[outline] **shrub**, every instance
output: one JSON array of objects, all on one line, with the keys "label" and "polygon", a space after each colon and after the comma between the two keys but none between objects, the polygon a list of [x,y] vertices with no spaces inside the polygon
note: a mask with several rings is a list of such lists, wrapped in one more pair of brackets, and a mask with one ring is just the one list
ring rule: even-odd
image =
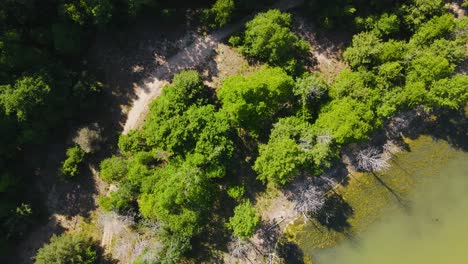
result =
[{"label": "shrub", "polygon": [[228,196],[234,199],[235,200],[239,200],[243,198],[245,191],[245,190],[244,186],[236,186],[229,188],[227,191]]},{"label": "shrub", "polygon": [[128,171],[127,164],[125,160],[124,159],[119,157],[113,156],[113,157],[103,160],[100,165],[100,176],[105,182],[109,183],[113,182],[117,182],[124,178],[126,175]]},{"label": "shrub", "polygon": [[257,178],[265,182],[267,181],[277,185],[284,185],[289,182],[298,175],[305,164],[307,160],[306,154],[302,151],[300,146],[294,140],[286,137],[272,141],[265,145],[260,145],[259,152],[259,156],[255,162],[254,169],[258,174]]},{"label": "shrub", "polygon": [[244,35],[243,44],[239,46],[239,50],[244,54],[266,62],[274,66],[279,66],[283,68],[289,73],[296,73],[300,72],[303,64],[303,60],[307,55],[311,47],[305,40],[301,39],[290,30],[292,21],[291,15],[287,13],[283,13],[278,10],[270,10],[270,11],[258,14],[254,19],[246,23],[246,29]]},{"label": "shrub", "polygon": [[85,153],[77,144],[76,146],[69,148],[66,152],[66,156],[67,156],[66,160],[62,163],[62,166],[59,171],[60,175],[67,177],[74,177],[78,175],[79,173],[79,167],[82,163],[84,161]]},{"label": "shrub", "polygon": [[98,254],[91,239],[81,235],[64,234],[60,236],[53,235],[48,244],[39,249],[35,257],[35,264],[60,264],[64,263],[89,264],[98,263]]},{"label": "shrub", "polygon": [[252,236],[255,232],[260,222],[260,219],[256,212],[255,208],[251,205],[250,201],[245,201],[235,207],[234,212],[234,216],[230,217],[228,224],[227,222],[227,227],[232,230],[234,235],[240,238],[247,238]]},{"label": "shrub", "polygon": [[259,71],[245,77],[241,76],[234,76],[227,79],[223,84],[218,94],[223,106],[222,110],[236,126],[247,129],[257,136],[261,130],[272,121],[273,116],[293,97],[292,89],[294,84],[292,78],[279,68],[264,68]]},{"label": "shrub", "polygon": [[225,25],[230,21],[234,11],[235,7],[234,0],[217,0],[214,4],[210,9],[204,11],[202,15],[202,19],[205,24],[211,28],[217,28],[221,27]]}]

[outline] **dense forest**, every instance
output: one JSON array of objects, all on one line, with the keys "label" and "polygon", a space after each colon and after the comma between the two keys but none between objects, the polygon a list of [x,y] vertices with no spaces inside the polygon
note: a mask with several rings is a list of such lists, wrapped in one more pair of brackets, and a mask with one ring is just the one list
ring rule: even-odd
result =
[{"label": "dense forest", "polygon": [[[239,248],[264,225],[255,203],[257,194],[266,189],[281,190],[300,177],[316,177],[332,169],[343,148],[351,144],[364,142],[398,113],[416,110],[434,114],[448,112],[463,115],[468,99],[468,77],[462,68],[468,57],[468,18],[459,18],[450,12],[443,0],[368,1],[358,0],[306,0],[294,12],[302,16],[320,32],[343,31],[352,36],[341,56],[347,66],[331,80],[311,66],[313,46],[296,31],[294,14],[270,8],[276,1],[217,0],[213,1],[89,0],[5,1],[0,2],[0,233],[0,254],[4,256],[36,226],[47,213],[35,188],[34,163],[27,154],[60,138],[65,139],[69,127],[78,125],[94,112],[99,111],[104,89],[109,89],[96,72],[91,71],[83,58],[96,35],[134,22],[143,16],[155,16],[160,23],[185,23],[185,10],[192,10],[198,30],[211,32],[253,14],[243,28],[226,40],[226,44],[258,67],[253,73],[229,76],[217,87],[208,87],[198,69],[185,69],[175,74],[169,84],[163,87],[161,95],[152,101],[143,126],[118,137],[118,149],[99,163],[99,178],[114,189],[97,198],[99,210],[133,218],[135,232],[150,233],[159,246],[144,248],[133,263],[189,263],[210,262],[216,251],[226,251],[227,244],[235,240]],[[34,263],[97,263],[109,261],[96,241],[82,234],[65,234],[52,237],[37,253]],[[79,143],[67,148],[62,165],[57,170],[57,181],[72,181],[80,176],[80,169],[90,152]],[[282,247],[286,242],[279,238],[275,243],[280,263],[289,263]],[[311,218],[321,203],[312,201],[300,211]],[[230,253],[241,258],[246,253]],[[468,5],[466,1],[460,4],[465,10]]]}]

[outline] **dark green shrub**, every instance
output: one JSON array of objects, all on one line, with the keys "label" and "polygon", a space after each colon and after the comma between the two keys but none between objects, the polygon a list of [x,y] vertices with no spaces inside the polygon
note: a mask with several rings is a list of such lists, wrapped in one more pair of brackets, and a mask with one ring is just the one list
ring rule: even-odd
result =
[{"label": "dark green shrub", "polygon": [[89,264],[98,263],[98,254],[92,240],[82,235],[64,234],[60,236],[53,235],[48,243],[39,249],[35,257],[35,264],[62,264],[66,263],[81,264]]}]

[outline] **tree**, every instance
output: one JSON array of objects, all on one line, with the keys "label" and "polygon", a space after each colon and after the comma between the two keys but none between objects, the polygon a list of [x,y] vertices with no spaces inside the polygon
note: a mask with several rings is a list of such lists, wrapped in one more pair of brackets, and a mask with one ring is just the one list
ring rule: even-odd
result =
[{"label": "tree", "polygon": [[416,58],[412,60],[407,70],[407,74],[406,79],[407,82],[421,82],[428,86],[434,81],[439,79],[446,78],[453,74],[455,66],[446,59],[436,54],[429,52],[424,52],[419,54]]},{"label": "tree", "polygon": [[290,30],[292,21],[291,15],[287,13],[283,13],[278,10],[271,10],[266,12],[258,14],[254,19],[246,23],[246,29],[244,33],[243,43],[239,47],[240,52],[244,54],[266,62],[273,66],[279,66],[283,68],[289,73],[298,73],[302,67],[303,59],[308,53],[310,49],[310,45],[304,40],[299,38]]},{"label": "tree", "polygon": [[[312,132],[312,127],[310,123],[300,118],[293,116],[284,118],[280,118],[277,123],[274,124],[270,136],[270,141],[274,141],[279,139],[286,138],[286,137],[294,140],[298,143],[301,143],[303,149],[309,149],[311,145],[315,144],[314,136]],[[307,143],[310,146],[306,146]]]},{"label": "tree", "polygon": [[298,78],[295,85],[293,90],[295,96],[299,98],[299,102],[301,110],[301,116],[306,119],[311,118],[312,111],[318,108],[321,101],[327,95],[328,91],[328,85],[325,81],[320,75],[316,74],[305,74],[302,78]]},{"label": "tree", "polygon": [[414,45],[419,47],[422,46],[427,45],[436,39],[446,37],[450,33],[452,33],[455,27],[455,22],[453,14],[446,14],[441,16],[433,18],[427,22],[421,25],[416,32],[411,38],[410,45]]},{"label": "tree", "polygon": [[311,216],[316,216],[323,207],[325,203],[326,199],[326,195],[323,190],[323,187],[320,187],[314,184],[313,181],[305,179],[307,180],[296,182],[292,187],[290,193],[295,204],[294,209],[298,212],[302,214],[306,219]]},{"label": "tree", "polygon": [[101,179],[108,183],[113,183],[118,182],[123,179],[124,179],[128,171],[127,162],[123,158],[115,156],[110,157],[112,158],[108,158],[102,161],[100,165],[100,175]]},{"label": "tree", "polygon": [[191,70],[182,71],[174,76],[172,84],[164,87],[161,95],[150,104],[150,112],[148,115],[148,123],[150,123],[156,119],[166,120],[175,115],[179,115],[188,109],[192,105],[201,105],[207,103],[207,90],[204,85],[198,72]]},{"label": "tree", "polygon": [[222,104],[222,112],[226,113],[227,117],[233,122],[236,127],[247,129],[253,134],[258,136],[261,130],[265,128],[272,120],[273,117],[292,97],[293,80],[282,70],[278,68],[264,68],[246,77],[240,76],[234,76],[225,80],[221,88],[218,92],[218,96]]},{"label": "tree", "polygon": [[374,114],[367,104],[353,99],[345,98],[339,100],[335,100],[323,108],[316,121],[314,124],[314,130],[316,135],[328,134],[332,136],[335,142],[341,145],[365,139],[374,127]]},{"label": "tree", "polygon": [[376,65],[378,61],[378,56],[381,52],[382,48],[382,42],[374,33],[370,32],[363,32],[353,36],[352,42],[351,46],[347,48],[343,54],[344,59],[347,61],[352,68],[356,69],[361,66],[365,67],[370,68]]},{"label": "tree", "polygon": [[92,153],[100,149],[100,144],[102,140],[101,134],[102,132],[97,123],[94,123],[93,125],[86,127],[84,127],[78,130],[75,137],[73,138],[73,142],[79,145],[82,150],[87,153]]},{"label": "tree", "polygon": [[358,168],[365,171],[369,171],[376,172],[384,170],[389,168],[390,166],[389,162],[387,161],[391,158],[389,157],[379,153],[377,149],[373,147],[369,147],[369,148],[361,150],[357,153]]},{"label": "tree", "polygon": [[375,100],[375,98],[380,96],[379,92],[376,88],[375,81],[375,77],[372,72],[363,70],[353,71],[345,69],[337,76],[335,81],[331,87],[329,93],[331,97],[335,99],[339,99],[347,97],[363,101],[371,101]]},{"label": "tree", "polygon": [[384,38],[399,32],[400,24],[399,17],[395,14],[391,14],[385,13],[378,17],[372,15],[365,18],[357,17],[355,21],[358,27],[367,31],[371,31],[375,35],[380,38]]},{"label": "tree", "polygon": [[444,6],[444,0],[413,0],[407,5],[402,5],[400,9],[404,15],[402,20],[406,23],[406,28],[413,32],[422,24],[432,17],[441,14],[443,10]]},{"label": "tree", "polygon": [[51,93],[51,88],[47,81],[47,77],[40,75],[34,75],[32,76],[25,76],[17,80],[13,86],[9,85],[4,86],[0,86],[0,103],[4,108],[7,115],[15,114],[18,120],[19,121],[24,121],[29,119],[36,112],[39,107],[45,106],[47,100],[47,96]]},{"label": "tree", "polygon": [[136,199],[138,191],[138,186],[134,185],[129,181],[123,180],[125,181],[120,182],[118,188],[115,190],[111,191],[108,195],[104,195],[100,196],[98,201],[100,206],[105,210],[110,211],[117,212],[115,213],[125,214],[135,210],[136,208]]},{"label": "tree", "polygon": [[259,150],[259,156],[256,160],[253,168],[258,174],[257,178],[264,182],[268,181],[276,185],[284,185],[300,174],[301,170],[305,167],[308,160],[305,152],[301,150],[301,146],[295,142],[296,141],[287,137],[285,137],[268,142],[266,145],[260,145]]},{"label": "tree", "polygon": [[226,224],[229,229],[232,230],[234,235],[240,238],[247,238],[252,236],[255,232],[260,222],[260,219],[257,214],[255,208],[251,204],[249,200],[243,202],[234,208],[234,216],[230,217],[229,222]]},{"label": "tree", "polygon": [[63,162],[59,172],[61,176],[70,177],[76,177],[79,173],[79,167],[84,160],[85,154],[85,152],[77,145],[68,149],[67,149],[66,153],[67,159]]},{"label": "tree", "polygon": [[245,190],[244,186],[240,185],[241,186],[234,186],[228,189],[227,188],[227,192],[228,196],[232,198],[237,201],[242,200],[244,196]]},{"label": "tree", "polygon": [[109,23],[113,15],[114,6],[110,0],[79,0],[81,1],[73,0],[66,0],[62,7],[62,12],[73,21],[81,25],[88,23],[93,23],[99,26],[103,26]]},{"label": "tree", "polygon": [[204,23],[208,24],[209,27],[214,28],[218,28],[223,26],[230,22],[232,16],[235,9],[235,5],[234,0],[217,0],[210,9],[204,10],[203,17]]},{"label": "tree", "polygon": [[457,110],[465,107],[466,103],[468,99],[468,76],[464,75],[456,75],[450,78],[441,79],[433,83],[430,89],[428,96],[430,101],[434,105],[440,107],[446,107]]},{"label": "tree", "polygon": [[82,235],[64,234],[60,236],[53,235],[48,244],[39,249],[35,257],[35,264],[59,264],[66,263],[89,264],[98,263],[98,254],[91,239]]}]

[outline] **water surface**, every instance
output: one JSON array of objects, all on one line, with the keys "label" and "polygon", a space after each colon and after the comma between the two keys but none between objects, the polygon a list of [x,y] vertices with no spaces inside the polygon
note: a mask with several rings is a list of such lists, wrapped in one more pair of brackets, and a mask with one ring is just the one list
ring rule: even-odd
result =
[{"label": "water surface", "polygon": [[[306,225],[302,231],[297,234],[296,238],[306,255],[312,256],[315,264],[415,264],[468,263],[468,153],[455,150],[443,141],[434,141],[428,137],[422,137],[409,143],[412,151],[398,155],[390,170],[377,176],[379,180],[373,181],[377,177],[365,174],[359,177],[347,187],[343,188],[342,195],[355,212],[348,219],[349,226],[340,232],[317,226]],[[329,239],[324,243],[323,235]]]}]

